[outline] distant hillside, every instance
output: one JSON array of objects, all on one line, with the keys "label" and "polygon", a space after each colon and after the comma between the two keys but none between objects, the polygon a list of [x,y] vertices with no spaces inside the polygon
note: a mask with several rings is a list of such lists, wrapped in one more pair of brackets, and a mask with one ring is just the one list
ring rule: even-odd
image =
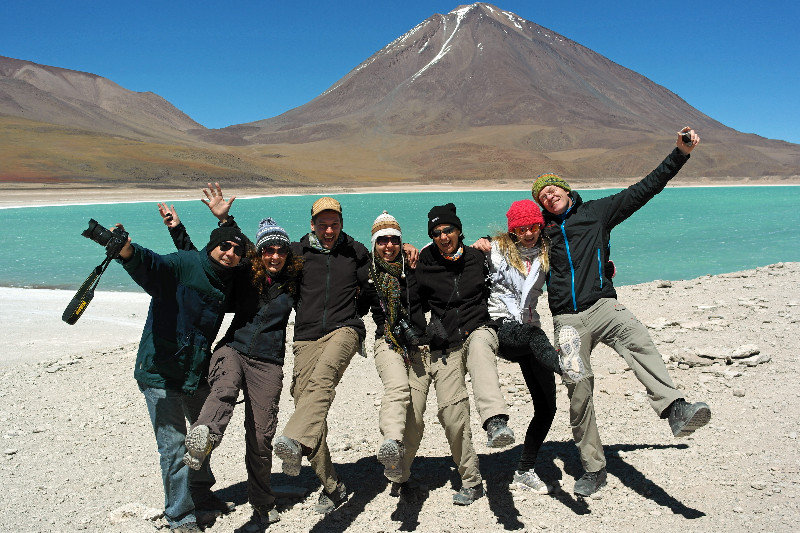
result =
[{"label": "distant hillside", "polygon": [[543,171],[556,171],[585,184],[638,177],[652,169],[671,148],[678,128],[689,124],[699,131],[703,144],[677,179],[760,178],[800,180],[800,146],[735,131],[697,110],[671,91],[555,32],[487,3],[461,6],[447,14],[435,14],[382,48],[313,100],[276,117],[216,130],[206,129],[156,94],[132,92],[100,76],[0,56],[0,180],[7,182],[51,180],[180,187],[214,179],[243,184],[322,184],[339,185],[422,183],[478,179],[490,186],[522,182]]},{"label": "distant hillside", "polygon": [[151,92],[136,92],[126,89],[107,79],[97,75],[0,56],[0,115],[16,116],[30,120],[101,132],[143,140],[174,140],[188,130],[204,128],[161,97]]}]

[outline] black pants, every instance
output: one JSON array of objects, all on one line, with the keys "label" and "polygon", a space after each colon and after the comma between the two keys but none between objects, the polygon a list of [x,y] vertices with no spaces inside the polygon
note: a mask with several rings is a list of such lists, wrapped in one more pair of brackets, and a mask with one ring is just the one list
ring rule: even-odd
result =
[{"label": "black pants", "polygon": [[556,409],[556,386],[554,370],[544,365],[548,363],[558,368],[558,355],[542,330],[534,325],[520,323],[506,318],[500,323],[498,331],[499,346],[498,355],[505,359],[519,364],[526,384],[530,392],[534,408],[534,413],[527,430],[522,453],[517,470],[523,471],[533,468],[540,448],[554,420]]},{"label": "black pants", "polygon": [[530,357],[519,361],[520,368],[531,396],[534,408],[534,413],[526,432],[523,450],[519,461],[518,470],[523,471],[528,470],[534,467],[539,450],[545,439],[550,429],[556,413],[556,383],[554,373],[546,369],[534,359]]}]

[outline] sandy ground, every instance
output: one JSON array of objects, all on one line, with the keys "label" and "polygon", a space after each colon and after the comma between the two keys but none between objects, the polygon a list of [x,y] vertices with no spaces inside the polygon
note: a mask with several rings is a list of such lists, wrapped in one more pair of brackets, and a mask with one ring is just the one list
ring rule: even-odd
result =
[{"label": "sandy ground", "polygon": [[[558,386],[559,410],[536,469],[543,478],[559,483],[563,490],[551,496],[537,496],[508,486],[522,446],[490,450],[473,411],[472,428],[488,495],[466,509],[451,505],[458,480],[431,397],[426,415],[426,435],[414,466],[415,476],[430,490],[422,503],[410,505],[392,497],[374,453],[379,441],[377,414],[382,391],[372,358],[356,356],[342,379],[329,417],[331,449],[339,474],[350,490],[350,501],[326,518],[312,512],[320,488],[307,464],[298,479],[284,476],[276,459],[271,483],[288,495],[280,500],[281,521],[269,529],[276,531],[496,531],[509,530],[598,531],[794,531],[800,517],[800,458],[798,454],[800,346],[800,263],[785,263],[732,274],[622,287],[619,298],[648,326],[675,380],[691,400],[702,399],[712,405],[712,422],[688,439],[674,439],[666,423],[653,415],[641,386],[618,355],[602,346],[595,349],[596,409],[608,459],[609,485],[589,500],[578,500],[570,492],[581,469],[569,426],[565,387]],[[2,329],[0,380],[0,418],[3,436],[0,475],[4,483],[0,531],[63,531],[148,532],[165,527],[158,455],[143,399],[132,376],[137,340],[148,304],[142,293],[99,293],[77,325],[69,326],[59,320],[72,292],[28,289],[0,289]],[[246,500],[242,408],[237,409],[225,439],[212,456],[219,495],[239,505],[234,512],[217,520],[208,532],[231,532],[245,523],[250,513]],[[533,411],[518,366],[501,361],[498,365],[511,416],[510,424],[520,441]],[[292,410],[287,377],[281,403],[279,432]],[[543,301],[538,305],[549,334],[551,321]],[[290,375],[292,356],[288,350],[285,374]]]}]

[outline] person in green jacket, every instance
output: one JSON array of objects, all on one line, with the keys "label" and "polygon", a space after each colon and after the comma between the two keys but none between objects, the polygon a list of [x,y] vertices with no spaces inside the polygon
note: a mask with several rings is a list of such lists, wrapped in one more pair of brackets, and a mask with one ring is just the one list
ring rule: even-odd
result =
[{"label": "person in green jacket", "polygon": [[232,510],[230,505],[216,497],[210,490],[215,481],[207,460],[199,471],[192,470],[183,463],[187,430],[186,419],[191,423],[195,421],[209,393],[207,378],[211,353],[210,348],[220,327],[226,305],[230,304],[232,281],[245,250],[246,239],[237,228],[221,227],[213,230],[208,244],[203,250],[183,251],[162,255],[128,241],[119,254],[123,268],[152,298],[137,355],[134,376],[145,398],[159,451],[165,500],[165,516],[172,531],[200,531],[198,521]]}]

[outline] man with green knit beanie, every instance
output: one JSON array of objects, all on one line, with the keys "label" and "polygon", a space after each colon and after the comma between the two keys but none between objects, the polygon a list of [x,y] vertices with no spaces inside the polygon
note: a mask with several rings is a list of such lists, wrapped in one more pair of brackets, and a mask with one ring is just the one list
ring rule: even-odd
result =
[{"label": "man with green knit beanie", "polygon": [[[593,401],[594,376],[590,360],[591,349],[600,341],[612,348],[623,357],[647,391],[651,406],[661,418],[666,418],[675,437],[688,436],[708,422],[711,416],[709,406],[702,402],[688,403],[670,378],[663,360],[646,329],[629,310],[617,301],[610,273],[604,267],[609,258],[610,231],[659,193],[689,159],[690,153],[699,142],[697,134],[687,126],[679,133],[675,148],[654,171],[637,183],[614,195],[586,202],[558,174],[539,175],[532,186],[532,197],[543,207],[545,223],[543,234],[550,244],[550,269],[547,280],[548,303],[553,316],[555,344],[559,351],[563,378],[570,400],[570,422],[585,473],[575,484],[574,493],[580,496],[589,496],[606,484],[606,463],[596,422]],[[681,134],[688,134],[691,140],[684,142]]]}]

